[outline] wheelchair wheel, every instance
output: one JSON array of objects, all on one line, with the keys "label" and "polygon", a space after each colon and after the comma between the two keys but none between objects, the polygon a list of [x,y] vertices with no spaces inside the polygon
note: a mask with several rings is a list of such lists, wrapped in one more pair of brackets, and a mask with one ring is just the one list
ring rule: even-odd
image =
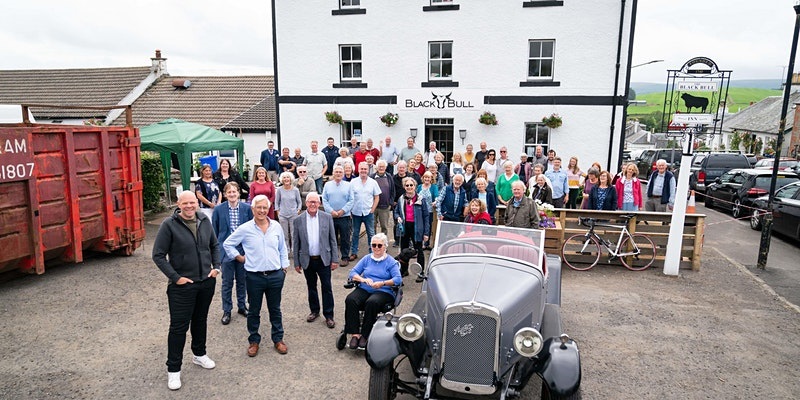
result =
[{"label": "wheelchair wheel", "polygon": [[346,345],[347,337],[346,333],[343,331],[338,335],[336,342],[336,346],[337,350],[342,350],[344,349]]}]

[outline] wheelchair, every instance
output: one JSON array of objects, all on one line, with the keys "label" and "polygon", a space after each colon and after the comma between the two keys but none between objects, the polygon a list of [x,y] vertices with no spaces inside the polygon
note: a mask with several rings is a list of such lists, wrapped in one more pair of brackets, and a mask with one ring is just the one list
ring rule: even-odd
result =
[{"label": "wheelchair", "polygon": [[[385,314],[391,311],[397,312],[395,311],[402,301],[403,295],[403,284],[391,287],[394,294],[394,302],[387,302],[380,311],[379,314],[378,319],[380,319],[380,315]],[[347,334],[343,327],[336,340],[336,348],[339,350],[343,350],[347,344]],[[344,288],[353,290],[358,287],[358,283],[349,279],[344,285]],[[360,320],[363,322],[363,310],[359,310]],[[358,350],[362,350],[360,347]]]}]

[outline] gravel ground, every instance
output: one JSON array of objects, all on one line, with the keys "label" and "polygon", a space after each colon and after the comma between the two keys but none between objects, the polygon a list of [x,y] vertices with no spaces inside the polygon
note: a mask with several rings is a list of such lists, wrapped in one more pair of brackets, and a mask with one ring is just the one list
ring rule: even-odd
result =
[{"label": "gravel ground", "polygon": [[[337,329],[328,330],[321,319],[311,325],[304,321],[308,312],[303,276],[290,270],[284,290],[283,312],[289,355],[282,356],[265,346],[256,358],[246,357],[247,335],[244,318],[234,313],[231,325],[220,325],[221,309],[219,294],[215,296],[209,318],[208,354],[217,362],[217,368],[209,371],[191,364],[189,346],[185,351],[182,389],[173,393],[166,388],[165,360],[168,319],[165,290],[167,281],[150,260],[151,243],[162,216],[153,217],[147,224],[148,240],[132,257],[99,256],[79,265],[49,268],[43,276],[28,276],[0,284],[0,389],[0,399],[214,398],[335,399],[366,399],[368,367],[361,353],[335,350],[334,343],[343,321],[346,269],[334,271]],[[800,398],[800,314],[759,285],[750,275],[714,251],[706,249],[701,271],[682,270],[679,278],[664,276],[659,269],[633,273],[618,265],[600,266],[588,272],[565,271],[563,286],[563,316],[565,330],[580,343],[583,366],[583,399],[667,399]],[[404,302],[398,312],[407,312],[416,297],[420,286],[407,277]],[[529,388],[523,398],[538,399],[538,388]],[[267,318],[262,314],[262,335],[269,332]]]}]

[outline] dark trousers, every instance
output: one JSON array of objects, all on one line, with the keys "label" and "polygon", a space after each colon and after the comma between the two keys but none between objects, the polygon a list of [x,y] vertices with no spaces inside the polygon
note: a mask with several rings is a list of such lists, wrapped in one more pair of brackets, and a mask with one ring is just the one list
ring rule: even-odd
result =
[{"label": "dark trousers", "polygon": [[[352,291],[347,297],[345,301],[346,305],[345,312],[345,333],[352,334],[359,334],[368,338],[372,328],[376,321],[378,313],[381,311],[385,304],[394,301],[393,296],[385,292],[379,291],[370,293],[360,287]],[[359,321],[359,311],[364,310],[363,321]]]},{"label": "dark trousers", "polygon": [[267,274],[259,272],[246,272],[246,285],[250,306],[247,316],[247,326],[249,335],[248,340],[249,343],[261,343],[261,335],[259,334],[260,320],[260,313],[262,305],[262,298],[266,298],[267,305],[271,326],[271,338],[274,344],[283,340],[284,331],[282,324],[281,301],[283,287],[286,274],[282,269]]},{"label": "dark trousers", "polygon": [[170,315],[170,324],[168,338],[168,352],[166,364],[169,372],[177,372],[181,371],[183,352],[186,340],[186,333],[191,327],[191,348],[194,356],[202,356],[206,354],[207,319],[209,309],[215,290],[216,278],[208,278],[203,281],[181,285],[171,283],[167,288],[167,293]]},{"label": "dark trousers", "polygon": [[352,234],[352,221],[350,215],[333,219],[335,233],[339,247],[342,261],[343,260],[349,259]]},{"label": "dark trousers", "polygon": [[221,289],[222,299],[222,306],[223,312],[228,313],[232,312],[232,296],[234,281],[236,285],[236,296],[238,309],[242,310],[246,309],[246,289],[244,264],[237,262],[233,258],[222,263],[222,285]]},{"label": "dark trousers", "polygon": [[554,196],[553,200],[553,204],[554,208],[564,208],[564,195],[560,196],[562,197],[556,198]]},{"label": "dark trousers", "polygon": [[425,261],[423,249],[423,245],[422,241],[414,241],[414,222],[404,222],[404,234],[401,240],[400,246],[401,250],[411,247],[411,243],[413,242],[413,246],[417,252],[417,262],[422,266],[424,271]]},{"label": "dark trousers", "polygon": [[334,300],[331,281],[331,270],[330,266],[325,266],[320,258],[311,258],[308,267],[304,270],[308,291],[308,300],[311,313],[320,313],[320,302],[317,287],[317,281],[318,277],[321,284],[322,294],[322,312],[324,317],[328,319],[333,319],[334,315]]},{"label": "dark trousers", "polygon": [[575,209],[579,208],[579,204],[577,202],[579,196],[582,190],[579,188],[570,188],[569,191],[569,199],[567,203],[567,208],[571,209]]}]

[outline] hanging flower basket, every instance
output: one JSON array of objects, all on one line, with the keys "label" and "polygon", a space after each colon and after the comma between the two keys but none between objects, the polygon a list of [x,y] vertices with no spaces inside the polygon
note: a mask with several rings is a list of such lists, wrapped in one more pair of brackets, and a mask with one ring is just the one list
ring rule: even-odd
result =
[{"label": "hanging flower basket", "polygon": [[337,124],[342,125],[343,123],[343,119],[341,115],[336,111],[333,111],[329,112],[325,112],[325,117],[329,124]]},{"label": "hanging flower basket", "polygon": [[558,114],[554,113],[549,116],[545,117],[542,118],[542,122],[547,126],[554,129],[560,127],[563,123],[562,119]]},{"label": "hanging flower basket", "polygon": [[398,114],[388,112],[380,117],[380,121],[388,127],[390,127],[396,124],[399,118]]},{"label": "hanging flower basket", "polygon": [[480,123],[486,125],[498,125],[498,121],[495,115],[496,114],[491,113],[487,111],[480,115],[479,120]]}]

